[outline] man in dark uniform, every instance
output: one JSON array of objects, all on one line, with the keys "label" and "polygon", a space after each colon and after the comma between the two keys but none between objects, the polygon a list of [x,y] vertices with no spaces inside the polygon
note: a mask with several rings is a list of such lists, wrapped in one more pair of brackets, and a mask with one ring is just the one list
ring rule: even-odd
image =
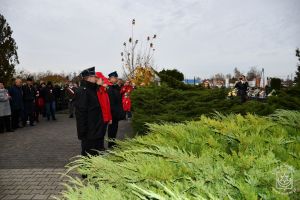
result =
[{"label": "man in dark uniform", "polygon": [[238,92],[238,96],[242,97],[241,98],[241,103],[242,103],[246,102],[247,98],[248,82],[247,83],[246,78],[243,74],[239,79],[239,81],[235,84],[235,88],[237,88]]},{"label": "man in dark uniform", "polygon": [[36,96],[36,91],[34,87],[33,86],[33,79],[31,78],[27,78],[27,84],[22,88],[23,92],[24,112],[23,110],[23,126],[26,126],[26,123],[29,118],[30,124],[30,126],[34,126],[34,104]]},{"label": "man in dark uniform", "polygon": [[82,150],[81,155],[87,156],[87,154],[94,155],[98,155],[96,150],[100,151],[104,150],[104,138],[106,130],[106,126],[103,120],[101,108],[98,100],[97,93],[97,89],[98,87],[96,83],[97,79],[95,75],[95,67],[92,67],[83,71],[80,75],[82,79],[81,85],[76,91],[74,102],[75,106],[75,112],[77,125],[77,129],[78,139],[81,140],[81,144]]},{"label": "man in dark uniform", "polygon": [[[121,89],[119,85],[118,84],[118,75],[116,71],[109,74],[109,81],[113,84],[108,87],[108,93],[110,101],[111,112],[112,116],[112,122],[108,127],[108,137],[110,140],[114,140],[116,137],[118,129],[118,124],[120,119],[121,121],[125,116],[123,109],[122,102],[122,97],[120,91]],[[113,142],[109,142],[108,145],[109,148],[113,147],[116,144]]]}]

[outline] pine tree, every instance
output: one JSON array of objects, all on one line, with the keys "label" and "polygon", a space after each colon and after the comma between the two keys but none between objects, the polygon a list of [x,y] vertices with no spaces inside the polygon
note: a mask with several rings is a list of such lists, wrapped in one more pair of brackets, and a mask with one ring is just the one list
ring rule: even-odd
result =
[{"label": "pine tree", "polygon": [[184,79],[184,74],[176,69],[171,69],[173,70],[167,69],[168,70],[163,69],[163,70],[158,73],[160,74],[164,74],[168,76],[170,76],[174,78],[179,81],[183,81]]},{"label": "pine tree", "polygon": [[6,83],[8,83],[11,79],[12,78],[15,71],[15,65],[19,63],[17,52],[17,46],[15,41],[12,37],[13,32],[10,27],[3,15],[0,14],[0,78]]}]

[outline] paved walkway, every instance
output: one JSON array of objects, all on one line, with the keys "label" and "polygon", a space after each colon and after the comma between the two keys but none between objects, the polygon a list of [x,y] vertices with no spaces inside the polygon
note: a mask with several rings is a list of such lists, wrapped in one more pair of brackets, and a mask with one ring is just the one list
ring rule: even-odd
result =
[{"label": "paved walkway", "polygon": [[[43,121],[33,127],[28,127],[17,130],[17,132],[0,134],[0,200],[9,199],[52,199],[51,195],[58,195],[64,187],[60,184],[66,180],[59,175],[65,171],[64,167],[70,160],[73,157],[80,154],[80,143],[77,138],[76,131],[75,120],[67,118],[67,115],[62,114],[58,116],[58,120],[49,122]],[[131,136],[132,132],[130,123],[126,121],[121,121],[119,127],[118,138],[123,139],[128,136]]]}]

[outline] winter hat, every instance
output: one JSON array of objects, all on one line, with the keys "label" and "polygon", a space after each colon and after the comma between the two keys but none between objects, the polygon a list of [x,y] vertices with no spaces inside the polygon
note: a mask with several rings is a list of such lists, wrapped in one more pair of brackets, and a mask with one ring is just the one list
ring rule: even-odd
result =
[{"label": "winter hat", "polygon": [[95,76],[95,67],[91,67],[91,68],[86,69],[81,72],[80,75],[82,78],[90,76]]},{"label": "winter hat", "polygon": [[118,75],[116,71],[113,72],[108,75],[110,77],[108,78],[113,77],[118,77]]}]

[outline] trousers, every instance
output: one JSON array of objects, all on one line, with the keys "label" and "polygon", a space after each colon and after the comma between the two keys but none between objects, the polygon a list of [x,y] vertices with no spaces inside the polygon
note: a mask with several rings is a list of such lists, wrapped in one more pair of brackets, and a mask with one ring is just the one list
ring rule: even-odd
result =
[{"label": "trousers", "polygon": [[[115,140],[117,135],[118,130],[118,126],[119,120],[117,120],[113,119],[112,122],[112,124],[109,124],[108,127],[108,138],[111,140]],[[115,146],[115,142],[111,141],[108,142],[108,147],[110,148],[114,146]]]}]

